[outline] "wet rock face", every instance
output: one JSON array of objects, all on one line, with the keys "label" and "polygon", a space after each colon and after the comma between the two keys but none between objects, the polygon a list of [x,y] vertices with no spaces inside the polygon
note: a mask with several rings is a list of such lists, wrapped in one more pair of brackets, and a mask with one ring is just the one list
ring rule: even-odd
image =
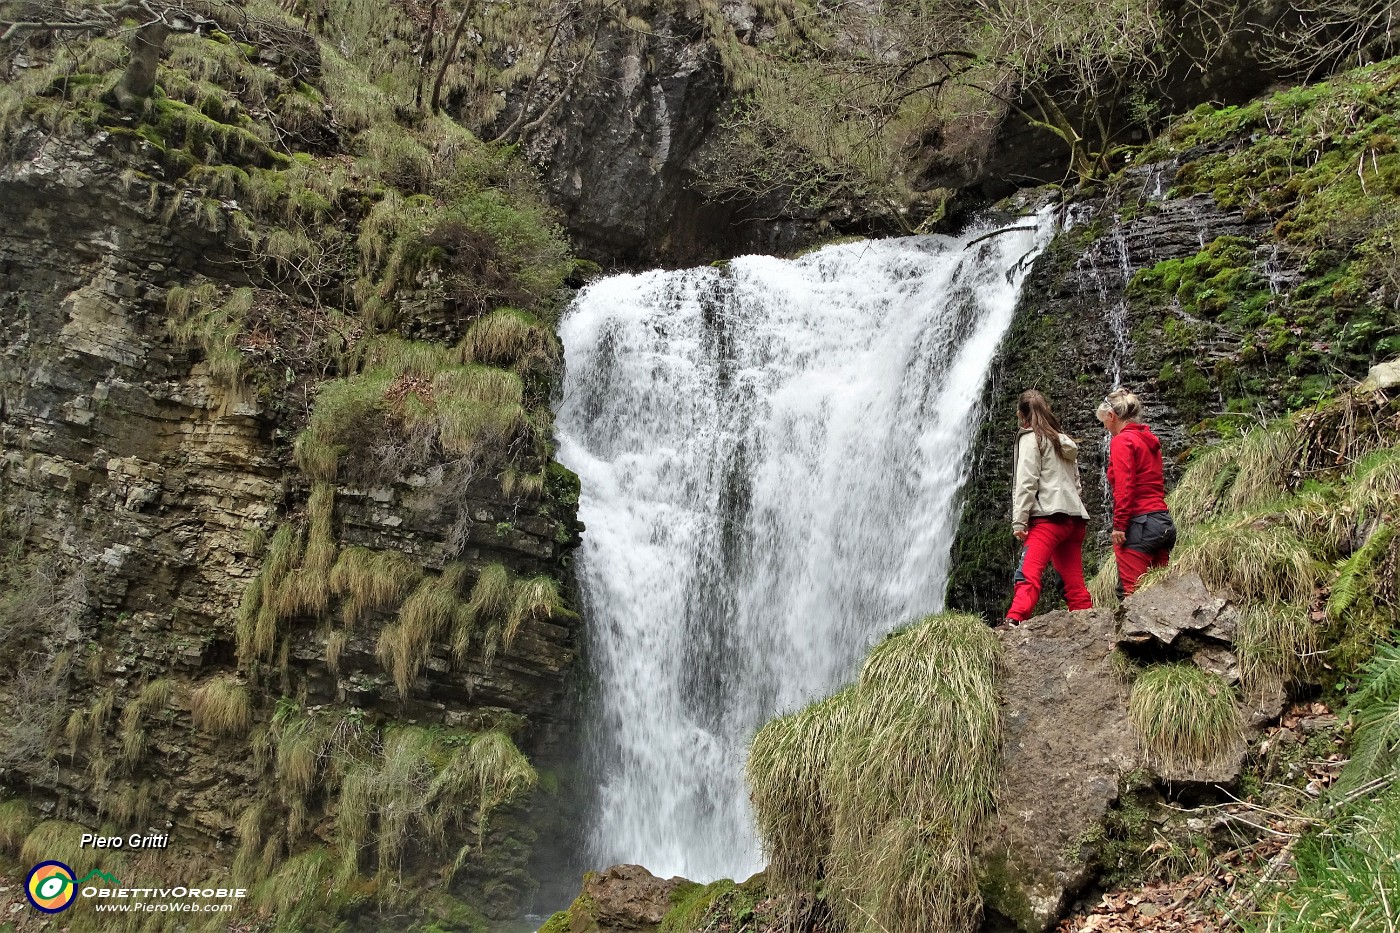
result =
[{"label": "wet rock face", "polygon": [[[526,140],[525,153],[540,169],[551,200],[564,213],[569,231],[582,256],[606,263],[651,264],[690,260],[713,248],[714,230],[703,229],[705,211],[690,187],[693,181],[690,161],[716,121],[725,95],[723,71],[698,19],[659,12],[652,20],[650,33],[610,28],[600,35],[594,75],[567,94],[566,98]],[[514,119],[517,113],[512,107],[501,120]]]},{"label": "wet rock face", "polygon": [[[1165,323],[1160,310],[1144,312],[1127,299],[1126,288],[1134,273],[1164,260],[1192,256],[1217,237],[1258,231],[1237,212],[1220,209],[1208,195],[1179,199],[1166,197],[1176,165],[1147,165],[1127,172],[1111,192],[1064,209],[1066,228],[1038,258],[1026,282],[1015,319],[1004,340],[983,398],[984,420],[975,443],[947,593],[948,605],[999,619],[1008,605],[1016,556],[1009,520],[1016,398],[1023,389],[1036,388],[1046,396],[1066,432],[1079,441],[1084,501],[1091,515],[1088,553],[1108,553],[1111,511],[1104,480],[1109,439],[1093,414],[1107,392],[1119,383],[1137,391],[1145,406],[1144,418],[1161,440],[1169,489],[1179,473],[1178,459],[1187,451],[1186,420],[1160,379],[1161,358],[1156,348]],[[1058,587],[1047,584],[1041,611],[1059,604]]]},{"label": "wet rock face", "polygon": [[[304,504],[305,482],[290,461],[290,442],[298,426],[297,401],[234,391],[212,376],[200,353],[173,341],[167,332],[166,292],[201,275],[223,284],[245,284],[225,231],[207,232],[187,215],[127,194],[118,178],[128,156],[100,133],[88,145],[40,146],[23,159],[0,165],[0,516],[6,548],[20,540],[34,560],[63,579],[82,580],[73,630],[62,633],[62,647],[74,653],[65,681],[64,715],[114,687],[118,712],[153,678],[174,680],[168,707],[146,720],[152,751],[120,784],[150,786],[155,825],[173,824],[171,850],[185,856],[231,860],[236,821],[260,793],[247,741],[217,739],[192,727],[191,690],[215,675],[250,676],[236,661],[234,629],[240,598],[261,563],[247,532],[268,532]],[[439,645],[404,703],[374,653],[381,617],[354,631],[340,655],[338,675],[327,664],[324,633],[304,623],[293,626],[284,673],[266,672],[254,695],[254,726],[267,721],[279,694],[339,716],[354,707],[385,720],[484,728],[505,719],[529,723],[516,740],[538,768],[554,768],[568,747],[573,709],[570,681],[579,635],[577,620],[531,624],[490,664],[450,665],[446,648]],[[505,499],[498,483],[484,479],[458,491],[466,518],[454,529],[450,511],[431,508],[432,477],[416,477],[417,486],[339,491],[334,510],[341,543],[404,551],[428,568],[449,559],[504,564],[517,574],[558,573],[576,534],[538,504]],[[0,775],[5,786],[22,791],[43,815],[98,826],[107,792],[89,765],[119,745],[114,724],[77,750]],[[485,849],[507,854],[494,864],[493,906],[513,912],[534,885],[523,870],[534,834],[518,813],[502,814]],[[10,709],[16,684],[0,672],[0,705]]]}]

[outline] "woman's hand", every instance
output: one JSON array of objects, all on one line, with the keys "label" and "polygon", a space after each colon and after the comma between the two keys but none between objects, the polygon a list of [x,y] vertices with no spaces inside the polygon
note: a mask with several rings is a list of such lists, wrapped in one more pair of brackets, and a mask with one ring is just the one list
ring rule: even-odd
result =
[{"label": "woman's hand", "polygon": [[1111,540],[1113,545],[1117,546],[1121,546],[1125,545],[1126,539],[1126,534],[1124,531],[1114,530],[1111,534]]},{"label": "woman's hand", "polygon": [[1028,531],[1023,529],[1021,530],[1013,530],[1013,535],[1018,542],[1024,543],[1028,536]]}]

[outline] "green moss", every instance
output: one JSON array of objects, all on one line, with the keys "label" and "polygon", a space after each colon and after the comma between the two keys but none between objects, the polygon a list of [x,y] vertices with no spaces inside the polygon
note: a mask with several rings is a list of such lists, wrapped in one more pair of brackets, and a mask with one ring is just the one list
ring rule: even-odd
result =
[{"label": "green moss", "polygon": [[717,900],[735,889],[736,885],[732,880],[722,879],[706,885],[687,883],[677,888],[671,895],[673,905],[662,921],[657,933],[689,933],[702,929],[707,916],[714,907]]},{"label": "green moss", "polygon": [[539,933],[571,933],[571,919],[569,911],[558,911],[552,915],[540,928]]},{"label": "green moss", "polygon": [[1152,806],[1154,802],[1151,777],[1146,771],[1134,770],[1120,777],[1118,799],[1105,815],[1102,821],[1085,833],[1079,842],[1076,858],[1085,860],[1097,870],[1106,886],[1130,885],[1145,879],[1151,862],[1149,851],[1155,839]]},{"label": "green moss", "polygon": [[[1178,305],[1184,314],[1207,323],[1199,342],[1218,338],[1240,346],[1219,388],[1240,409],[1291,410],[1336,392],[1336,373],[1360,377],[1371,363],[1400,351],[1400,277],[1396,277],[1397,245],[1393,232],[1400,192],[1400,157],[1394,143],[1400,128],[1400,60],[1391,60],[1237,107],[1202,107],[1174,125],[1159,143],[1164,153],[1208,146],[1208,152],[1181,166],[1172,195],[1209,194],[1222,206],[1268,227],[1258,241],[1221,237],[1194,256],[1159,263],[1135,276],[1129,292],[1138,306],[1149,309]],[[1163,350],[1178,363],[1193,351],[1168,335],[1164,347],[1149,339],[1143,350],[1148,357]],[[1297,279],[1275,294],[1264,273],[1266,263],[1292,272]],[[1189,398],[1192,386],[1178,385],[1168,390]]]},{"label": "green moss", "polygon": [[1009,853],[1004,849],[998,848],[984,854],[980,861],[978,884],[986,907],[1010,922],[1015,930],[1038,929],[1039,920],[1029,899],[1020,869],[1012,866],[1009,859]]}]

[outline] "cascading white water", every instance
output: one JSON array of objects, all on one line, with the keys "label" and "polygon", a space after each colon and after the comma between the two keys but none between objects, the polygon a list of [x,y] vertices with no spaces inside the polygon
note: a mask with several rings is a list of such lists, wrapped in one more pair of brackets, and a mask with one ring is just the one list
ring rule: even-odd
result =
[{"label": "cascading white water", "polygon": [[662,877],[741,878],[762,866],[742,776],[746,745],[759,725],[835,689],[851,677],[870,643],[903,621],[940,609],[960,487],[980,393],[1028,264],[1051,234],[1050,213],[973,244],[985,228],[958,238],[929,236],[832,246],[794,261],[749,256],[719,268],[615,276],[582,291],[561,324],[567,371],[557,421],[560,460],[582,477],[580,516],[586,527],[577,564],[588,628],[597,720],[592,733],[601,782],[591,856],[597,865],[639,862]]}]

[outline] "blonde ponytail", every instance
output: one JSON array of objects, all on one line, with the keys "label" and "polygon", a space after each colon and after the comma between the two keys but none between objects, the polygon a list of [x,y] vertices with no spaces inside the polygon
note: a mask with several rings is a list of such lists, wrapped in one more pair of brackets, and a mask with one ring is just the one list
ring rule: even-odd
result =
[{"label": "blonde ponytail", "polygon": [[1109,393],[1099,407],[1097,411],[1100,416],[1110,414],[1125,422],[1136,421],[1142,416],[1142,405],[1140,400],[1135,394],[1124,388],[1118,388]]}]

